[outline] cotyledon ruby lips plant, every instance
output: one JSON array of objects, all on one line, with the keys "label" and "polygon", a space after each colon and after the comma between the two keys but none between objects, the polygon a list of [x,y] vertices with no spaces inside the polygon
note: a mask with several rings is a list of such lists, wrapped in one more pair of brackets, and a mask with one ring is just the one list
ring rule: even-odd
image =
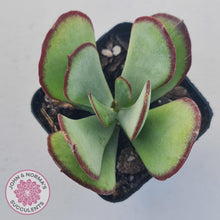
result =
[{"label": "cotyledon ruby lips plant", "polygon": [[50,98],[69,103],[79,108],[85,109],[96,114],[82,119],[74,120],[59,114],[58,119],[61,130],[48,136],[48,147],[50,155],[65,174],[82,185],[100,194],[111,194],[114,190],[116,184],[115,169],[118,140],[120,127],[124,130],[147,169],[152,176],[160,180],[165,180],[177,172],[186,160],[200,130],[201,114],[196,104],[190,98],[182,98],[159,107],[149,110],[150,103],[167,93],[183,80],[191,64],[191,47],[188,32],[183,22],[177,18],[167,14],[157,14],[150,17],[141,17],[136,19],[132,27],[128,51],[122,74],[115,81],[115,97],[113,97],[103,74],[96,47],[92,23],[86,15],[77,11],[71,11],[60,16],[52,28],[48,33],[43,44],[39,68],[40,83],[44,91]]}]

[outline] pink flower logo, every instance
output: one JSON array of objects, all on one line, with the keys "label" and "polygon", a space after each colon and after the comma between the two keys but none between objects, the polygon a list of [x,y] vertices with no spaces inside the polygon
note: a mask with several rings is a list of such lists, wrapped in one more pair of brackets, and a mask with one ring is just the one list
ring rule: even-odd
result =
[{"label": "pink flower logo", "polygon": [[26,182],[22,180],[19,181],[21,182],[17,185],[17,189],[13,192],[15,193],[17,198],[18,198],[18,202],[23,204],[23,206],[26,206],[27,204],[31,206],[33,202],[35,205],[40,198],[40,194],[39,196],[40,192],[41,194],[40,185],[36,184],[36,182],[34,181],[32,182],[29,178]]}]

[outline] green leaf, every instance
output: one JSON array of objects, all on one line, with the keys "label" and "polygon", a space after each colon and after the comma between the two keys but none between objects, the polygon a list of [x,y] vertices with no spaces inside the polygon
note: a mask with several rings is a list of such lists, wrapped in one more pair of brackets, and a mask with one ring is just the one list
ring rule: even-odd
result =
[{"label": "green leaf", "polygon": [[133,141],[133,145],[138,153],[143,162],[151,175],[160,180],[164,180],[170,177],[178,171],[182,166],[187,158],[194,143],[199,133],[201,121],[201,115],[199,110],[196,104],[191,99],[183,98],[153,109],[149,111],[148,117],[144,126],[141,132],[137,138]]},{"label": "green leaf", "polygon": [[132,105],[133,101],[131,88],[130,84],[124,77],[120,76],[115,81],[115,101],[117,104],[117,109],[120,109],[124,107],[128,107]]},{"label": "green leaf", "polygon": [[165,14],[157,14],[152,16],[163,23],[171,38],[175,47],[176,53],[176,65],[175,74],[173,78],[165,85],[157,89],[152,92],[152,101],[154,101],[165,94],[169,91],[173,89],[176,85],[180,84],[183,79],[184,79],[191,65],[191,43],[188,31],[183,21],[171,15]]},{"label": "green leaf", "polygon": [[75,156],[84,171],[94,180],[98,180],[101,171],[101,167],[103,155],[104,151],[109,140],[114,130],[115,124],[108,128],[103,128],[103,126],[100,122],[95,115],[85,118],[76,120],[68,118],[62,115],[58,115],[59,124],[61,129],[64,133],[64,135],[67,141],[71,146],[73,150]]},{"label": "green leaf", "polygon": [[64,138],[63,133],[60,131],[56,133],[51,134],[48,138],[48,150],[51,156],[55,162],[61,170],[63,172],[69,177],[83,186],[88,188],[100,194],[112,194],[114,190],[116,184],[115,171],[116,156],[118,143],[118,129],[116,129],[113,134],[107,145],[106,149],[104,153],[101,171],[100,177],[98,181],[93,180],[89,178],[81,167],[76,159],[73,154],[71,149]]},{"label": "green leaf", "polygon": [[91,106],[88,96],[88,92],[91,92],[99,101],[105,105],[110,107],[112,103],[113,99],[109,88],[104,76],[101,65],[99,60],[99,56],[96,48],[93,44],[89,43],[85,43],[76,49],[73,54],[69,56],[69,66],[65,77],[64,86],[64,92],[66,96],[71,102],[82,105],[87,106]]},{"label": "green leaf", "polygon": [[123,129],[131,141],[132,141],[137,137],[143,126],[145,122],[150,104],[150,96],[151,94],[150,81],[147,81],[138,99],[135,104],[128,108],[121,109],[118,114],[118,119]]},{"label": "green leaf", "polygon": [[156,89],[165,84],[171,79],[174,74],[175,68],[175,49],[171,39],[170,38],[162,23],[155,19],[151,17],[140,17],[133,23],[131,34],[128,51],[123,71],[122,76],[126,78],[131,85],[132,89],[132,94],[134,101],[136,101],[146,81],[149,80],[151,81],[151,86],[152,90]]},{"label": "green leaf", "polygon": [[113,109],[104,105],[100,102],[93,96],[89,92],[89,99],[93,109],[96,114],[96,115],[100,121],[103,125],[104,127],[108,127],[111,126],[114,121],[115,121],[117,114]]},{"label": "green leaf", "polygon": [[93,28],[91,21],[86,15],[80,12],[76,11],[71,11],[60,16],[48,33],[44,41],[42,48],[42,52],[39,64],[39,71],[40,83],[43,89],[49,97],[63,101],[67,101],[66,97],[64,96],[63,91],[64,77],[67,69],[68,63],[67,55],[71,54],[78,46],[86,42],[91,42],[95,44],[95,40]]}]

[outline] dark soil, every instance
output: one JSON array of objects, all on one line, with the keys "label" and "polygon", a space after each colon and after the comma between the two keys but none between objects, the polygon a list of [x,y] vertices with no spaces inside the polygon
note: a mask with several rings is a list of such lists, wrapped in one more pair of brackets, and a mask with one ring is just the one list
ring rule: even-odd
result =
[{"label": "dark soil", "polygon": [[[127,198],[140,188],[145,183],[151,178],[129,140],[121,129],[119,138],[116,168],[116,178],[117,182],[115,191],[112,195],[106,196],[100,195],[103,199],[113,202],[118,202]],[[111,30],[97,41],[97,46],[102,66],[106,79],[114,96],[114,81],[121,74],[126,56],[130,34],[131,24],[129,23],[123,23],[118,25]],[[82,110],[79,110],[68,104],[49,99],[40,88],[34,96],[32,102],[32,112],[43,127],[48,133],[51,133],[60,130],[57,118],[57,114],[60,113],[70,118],[77,119],[87,117],[92,114]],[[186,78],[181,85],[176,87],[170,92],[153,103],[151,104],[151,108],[161,105],[182,97],[191,97],[198,105],[202,114],[202,124],[200,132],[200,135],[204,133],[208,128],[212,117],[212,112],[207,102],[204,98],[191,82]]]}]

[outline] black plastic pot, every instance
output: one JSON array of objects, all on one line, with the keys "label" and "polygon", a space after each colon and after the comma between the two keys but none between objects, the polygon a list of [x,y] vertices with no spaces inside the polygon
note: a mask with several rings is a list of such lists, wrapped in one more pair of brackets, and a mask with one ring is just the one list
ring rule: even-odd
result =
[{"label": "black plastic pot", "polygon": [[[111,195],[106,196],[100,195],[100,196],[107,201],[116,202],[122,201],[129,197],[151,178],[151,177],[146,170],[131,144],[121,129],[120,133],[116,170],[116,176],[117,184],[115,192]],[[114,27],[97,41],[97,47],[100,55],[100,59],[106,79],[113,94],[114,94],[114,80],[121,74],[124,62],[126,57],[132,23],[121,23]],[[57,114],[60,113],[65,115],[68,117],[77,119],[89,116],[91,113],[73,108],[53,101],[46,97],[41,87],[35,94],[32,99],[31,105],[32,113],[42,126],[46,130],[48,134],[59,130],[59,125],[57,119]],[[168,101],[185,96],[192,98],[197,103],[202,115],[202,122],[199,137],[204,134],[209,127],[213,113],[207,101],[187,77],[186,77],[179,87],[175,90],[151,104],[151,108],[165,103]],[[119,54],[108,56],[103,52],[103,49],[113,50],[116,45],[120,47],[121,50]],[[125,159],[132,155],[134,160],[130,162]]]}]

